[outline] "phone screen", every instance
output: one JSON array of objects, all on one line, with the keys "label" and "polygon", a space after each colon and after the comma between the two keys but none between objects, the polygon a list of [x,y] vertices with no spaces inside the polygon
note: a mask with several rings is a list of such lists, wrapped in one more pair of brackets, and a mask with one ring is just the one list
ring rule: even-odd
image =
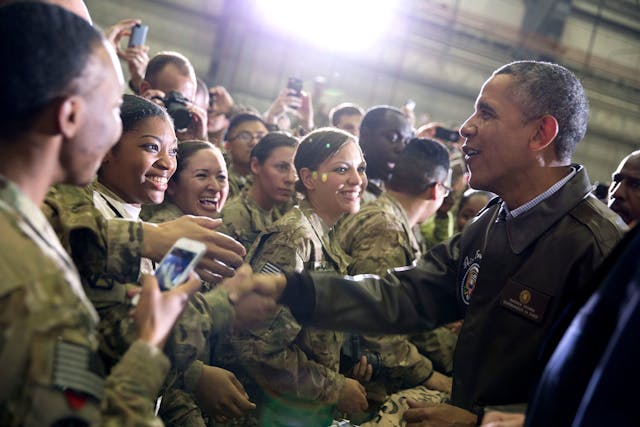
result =
[{"label": "phone screen", "polygon": [[183,282],[187,277],[190,271],[199,257],[198,253],[174,246],[171,251],[163,259],[155,271],[155,275],[158,281],[161,290],[168,290]]}]

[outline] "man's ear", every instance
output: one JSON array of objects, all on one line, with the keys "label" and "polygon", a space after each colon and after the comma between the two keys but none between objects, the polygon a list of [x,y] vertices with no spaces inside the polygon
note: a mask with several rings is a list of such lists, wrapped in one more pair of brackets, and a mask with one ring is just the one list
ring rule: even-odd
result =
[{"label": "man's ear", "polygon": [[301,168],[300,171],[300,177],[299,177],[304,186],[309,190],[314,190],[316,185],[315,178],[314,180],[313,172],[308,168]]},{"label": "man's ear", "polygon": [[559,126],[556,118],[548,114],[537,120],[534,136],[530,141],[529,146],[532,151],[541,151],[548,147],[555,139],[559,130]]},{"label": "man's ear", "polygon": [[257,158],[255,157],[251,157],[250,162],[250,168],[251,172],[256,176],[259,170],[260,164]]},{"label": "man's ear", "polygon": [[437,198],[437,190],[438,184],[434,185],[431,185],[424,190],[420,196],[422,199],[427,200],[436,200]]},{"label": "man's ear", "polygon": [[77,95],[73,95],[64,99],[59,105],[57,111],[57,117],[59,132],[67,139],[71,138],[76,135],[83,121],[86,108],[86,104],[83,98]]},{"label": "man's ear", "polygon": [[149,82],[145,80],[142,80],[139,85],[139,94],[141,95],[143,94],[150,89],[151,89],[151,86]]}]

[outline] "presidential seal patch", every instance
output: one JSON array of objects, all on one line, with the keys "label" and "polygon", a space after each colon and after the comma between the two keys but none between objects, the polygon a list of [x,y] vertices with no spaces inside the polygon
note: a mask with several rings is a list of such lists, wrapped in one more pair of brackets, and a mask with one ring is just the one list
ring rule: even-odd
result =
[{"label": "presidential seal patch", "polygon": [[464,258],[463,267],[465,272],[460,283],[460,296],[462,301],[465,305],[469,305],[473,293],[475,288],[479,273],[480,267],[480,262],[482,258],[480,251],[475,251],[477,252],[470,257],[468,256]]},{"label": "presidential seal patch", "polygon": [[467,269],[463,278],[461,285],[461,297],[464,303],[468,305],[475,287],[480,267],[478,263],[472,263]]}]

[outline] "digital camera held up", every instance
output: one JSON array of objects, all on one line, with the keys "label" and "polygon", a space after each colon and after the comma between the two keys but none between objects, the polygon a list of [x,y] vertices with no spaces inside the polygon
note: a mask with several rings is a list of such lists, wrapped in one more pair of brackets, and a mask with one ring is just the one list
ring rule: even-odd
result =
[{"label": "digital camera held up", "polygon": [[179,130],[187,128],[191,122],[191,115],[188,109],[189,101],[180,92],[172,91],[166,95],[166,97],[162,100],[168,113],[172,118],[174,122],[174,129]]}]

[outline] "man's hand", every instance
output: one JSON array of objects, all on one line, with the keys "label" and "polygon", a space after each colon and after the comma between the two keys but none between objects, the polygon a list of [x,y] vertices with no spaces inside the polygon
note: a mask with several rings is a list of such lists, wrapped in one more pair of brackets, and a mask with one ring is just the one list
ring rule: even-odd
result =
[{"label": "man's hand", "polygon": [[105,32],[105,38],[112,44],[118,55],[120,57],[124,59],[124,52],[120,46],[120,42],[123,37],[130,36],[131,32],[133,26],[141,23],[141,19],[126,19],[120,21],[109,28]]},{"label": "man's hand", "polygon": [[143,223],[143,233],[142,256],[159,262],[165,254],[180,237],[187,237],[205,244],[207,251],[197,266],[197,271],[202,279],[211,283],[219,283],[223,277],[232,277],[235,273],[235,269],[242,264],[242,258],[246,252],[242,245],[227,235],[214,231],[222,222],[218,219],[185,215],[175,220],[159,224]]},{"label": "man's hand", "polygon": [[349,378],[345,378],[344,386],[340,392],[340,395],[337,404],[338,409],[349,414],[364,411],[367,409],[368,405],[365,388],[356,380]]},{"label": "man's hand", "polygon": [[525,415],[516,413],[509,413],[496,411],[492,411],[485,414],[482,420],[482,427],[520,427],[524,426],[525,420]]},{"label": "man's hand", "polygon": [[272,298],[277,302],[280,298],[287,284],[285,274],[262,274],[258,273],[253,275],[252,279],[256,293]]},{"label": "man's hand", "polygon": [[234,323],[234,327],[242,329],[261,323],[273,316],[277,305],[275,299],[268,295],[261,295],[254,292],[255,286],[252,276],[252,271],[250,265],[246,264],[237,270],[234,277],[223,281],[219,286],[227,289],[229,293],[229,298],[234,306],[235,316]]},{"label": "man's hand", "polygon": [[190,296],[200,289],[201,281],[197,275],[192,272],[188,281],[166,292],[160,291],[156,278],[150,275],[143,274],[141,278],[141,289],[135,289],[130,292],[130,297],[139,291],[140,297],[136,307],[132,309],[131,314],[134,318],[139,339],[159,348],[162,349],[171,329],[182,312]]},{"label": "man's hand", "polygon": [[191,102],[188,102],[187,106],[191,119],[187,128],[177,131],[176,135],[179,141],[198,140],[207,140],[207,113],[205,110]]},{"label": "man's hand", "polygon": [[233,418],[239,417],[249,410],[255,409],[256,405],[249,400],[249,397],[242,385],[238,380],[233,373],[224,369],[205,365],[195,390],[195,396],[199,406],[216,419],[216,421],[223,423]]},{"label": "man's hand", "polygon": [[144,79],[147,65],[149,61],[148,50],[149,52],[149,46],[136,46],[134,47],[129,47],[119,56],[127,62],[132,85],[136,89],[136,93],[139,93],[140,84]]},{"label": "man's hand", "polygon": [[432,374],[423,384],[424,386],[430,389],[445,392],[451,395],[452,387],[452,378],[448,376],[442,374],[434,370]]},{"label": "man's hand", "polygon": [[372,374],[372,369],[373,371],[372,365],[368,363],[366,356],[362,355],[360,360],[354,366],[352,372],[352,378],[362,383],[370,381]]},{"label": "man's hand", "polygon": [[405,412],[403,417],[406,422],[408,427],[472,427],[476,425],[477,419],[476,415],[461,408],[446,404],[441,403],[419,402],[407,400],[409,407]]}]

